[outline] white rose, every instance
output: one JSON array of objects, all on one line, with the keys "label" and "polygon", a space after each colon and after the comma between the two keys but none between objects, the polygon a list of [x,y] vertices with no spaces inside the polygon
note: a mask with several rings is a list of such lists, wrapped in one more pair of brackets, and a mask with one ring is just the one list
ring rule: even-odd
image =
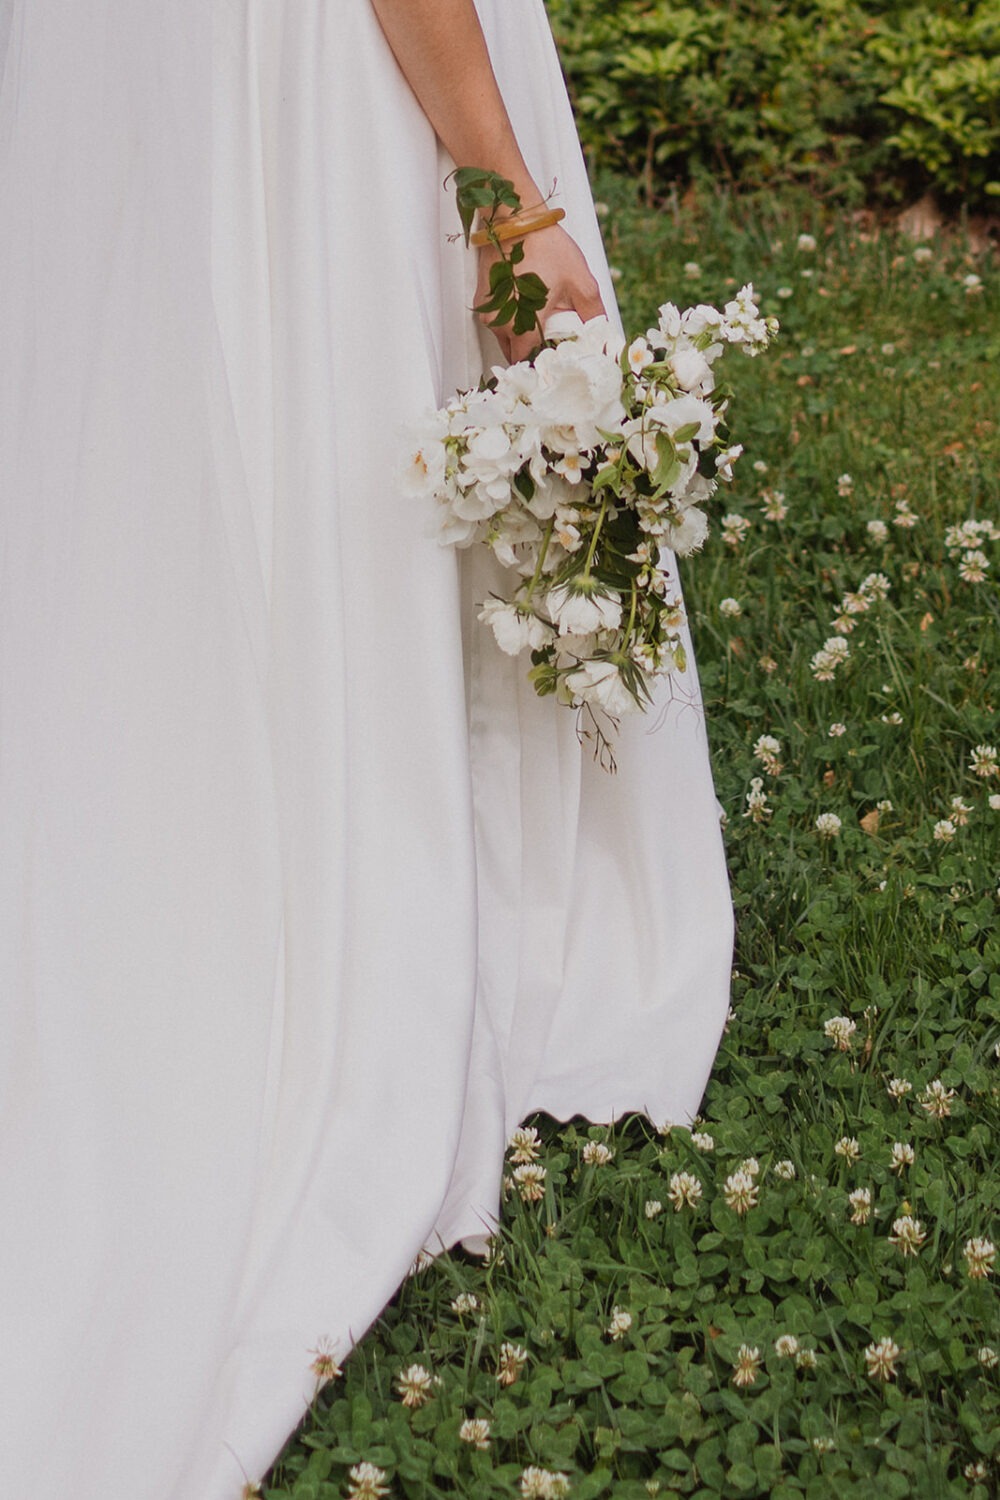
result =
[{"label": "white rose", "polygon": [[444,444],[437,437],[422,442],[409,456],[401,477],[401,488],[406,498],[421,499],[433,495],[444,485],[447,454]]},{"label": "white rose", "polygon": [[706,330],[718,328],[724,320],[718,309],[706,304],[698,304],[697,306],[687,309],[680,321],[683,330],[689,337],[694,337]]},{"label": "white rose", "polygon": [[618,668],[613,662],[597,660],[583,663],[579,669],[566,677],[566,686],[572,692],[575,702],[587,702],[596,704],[613,717],[639,710],[640,706],[626,687]]},{"label": "white rose", "polygon": [[565,479],[549,470],[535,480],[535,490],[531,500],[522,500],[526,508],[539,520],[546,521],[554,515],[559,507],[572,507],[575,498],[573,486]]},{"label": "white rose", "polygon": [[670,358],[668,362],[677,382],[683,390],[699,395],[708,394],[714,387],[714,374],[708,361],[702,352],[690,347],[677,350]]},{"label": "white rose", "polygon": [[584,635],[597,630],[618,628],[621,620],[621,603],[619,597],[576,589],[569,585],[560,585],[548,592],[546,600],[546,610],[561,635],[574,634]]},{"label": "white rose", "polygon": [[686,395],[652,406],[646,413],[647,419],[658,423],[673,434],[683,427],[697,422],[698,428],[694,436],[695,441],[704,444],[711,440],[715,430],[716,417],[709,403],[692,395]]},{"label": "white rose", "polygon": [[678,555],[685,556],[701,548],[708,534],[708,520],[703,511],[692,505],[685,509],[678,520],[665,528],[662,537],[663,544]]},{"label": "white rose", "polygon": [[514,656],[526,649],[536,650],[545,647],[553,638],[553,631],[542,621],[532,614],[519,610],[516,605],[497,599],[489,599],[484,604],[478,616],[479,620],[489,624],[500,649],[507,654]]},{"label": "white rose", "polygon": [[452,499],[451,505],[455,515],[463,520],[475,522],[489,518],[509,500],[509,481],[505,491],[499,495],[492,493],[490,488],[477,483],[468,489],[457,489]]},{"label": "white rose", "polygon": [[[622,375],[617,360],[604,353],[581,350],[576,340],[568,340],[554,348],[542,349],[534,365],[540,379],[532,403],[532,416],[543,428],[548,442],[548,429],[554,429],[552,446],[567,450],[586,450],[598,445],[602,431],[613,431],[619,428],[624,417],[622,401]],[[569,429],[572,433],[567,432],[560,438],[560,429]]]}]

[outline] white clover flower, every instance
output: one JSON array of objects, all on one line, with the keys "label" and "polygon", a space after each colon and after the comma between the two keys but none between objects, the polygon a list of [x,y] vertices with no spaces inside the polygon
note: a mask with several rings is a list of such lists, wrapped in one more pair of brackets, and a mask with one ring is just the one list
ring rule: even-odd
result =
[{"label": "white clover flower", "polygon": [[633,1320],[632,1315],[626,1310],[615,1305],[613,1309],[610,1323],[606,1330],[607,1335],[614,1341],[620,1341],[632,1326]]},{"label": "white clover flower", "polygon": [[954,839],[956,832],[955,824],[950,819],[943,819],[936,822],[932,831],[932,836],[935,841],[943,843],[950,843]]},{"label": "white clover flower", "polygon": [[412,1408],[419,1408],[433,1395],[433,1387],[436,1382],[433,1373],[420,1364],[412,1364],[401,1372],[396,1382],[396,1389],[400,1394],[403,1405]]},{"label": "white clover flower", "polygon": [[559,1471],[550,1471],[538,1466],[528,1465],[522,1472],[520,1478],[520,1493],[523,1500],[563,1500],[570,1492],[570,1483],[568,1475]]},{"label": "white clover flower", "polygon": [[528,1353],[526,1349],[512,1342],[503,1342],[500,1347],[498,1359],[498,1366],[496,1378],[501,1385],[509,1386],[517,1381],[528,1358]]},{"label": "white clover flower", "polygon": [[822,838],[831,840],[839,836],[842,828],[842,822],[838,815],[831,813],[822,813],[815,819],[815,828]]},{"label": "white clover flower", "polygon": [[457,1315],[462,1316],[477,1311],[480,1306],[479,1299],[473,1292],[461,1292],[451,1301],[451,1308]]},{"label": "white clover flower", "polygon": [[759,1175],[760,1169],[760,1164],[756,1158],[751,1157],[745,1159],[739,1164],[738,1171],[743,1172],[752,1177]]},{"label": "white clover flower", "polygon": [[644,1213],[646,1218],[651,1220],[657,1217],[663,1211],[663,1204],[658,1200],[653,1199],[645,1201],[644,1208]]},{"label": "white clover flower", "polygon": [[527,1163],[515,1167],[511,1175],[522,1200],[528,1202],[539,1201],[544,1197],[547,1169],[539,1163]]},{"label": "white clover flower", "polygon": [[1000,765],[998,765],[998,752],[995,746],[983,743],[975,746],[971,752],[970,763],[970,769],[974,774],[983,779],[987,779],[1000,774]]},{"label": "white clover flower", "polygon": [[901,1356],[902,1351],[891,1338],[886,1337],[867,1346],[864,1352],[868,1376],[873,1379],[884,1381],[894,1378],[896,1374],[896,1363]]},{"label": "white clover flower", "polygon": [[347,1493],[347,1500],[380,1500],[381,1497],[389,1494],[389,1487],[385,1483],[387,1471],[371,1463],[363,1462],[350,1467],[349,1474],[350,1487]]},{"label": "white clover flower", "polygon": [[892,1098],[899,1100],[912,1090],[913,1086],[911,1082],[907,1080],[893,1077],[887,1086],[887,1091]]},{"label": "white clover flower", "polygon": [[800,1348],[795,1357],[795,1364],[797,1369],[816,1369],[818,1361],[815,1350],[808,1348]]},{"label": "white clover flower", "polygon": [[832,1437],[820,1435],[815,1437],[811,1440],[811,1444],[816,1454],[821,1456],[836,1451],[836,1442]]},{"label": "white clover flower", "polygon": [[693,1132],[690,1137],[691,1143],[698,1149],[708,1152],[714,1150],[715,1143],[714,1139],[710,1134],[702,1132]]},{"label": "white clover flower", "polygon": [[838,738],[843,736],[846,732],[846,726],[843,722],[837,721],[830,725],[828,731],[828,736],[832,738]]},{"label": "white clover flower", "polygon": [[752,748],[752,755],[761,762],[767,774],[777,776],[783,768],[780,760],[781,748],[780,740],[771,735],[765,734],[758,737]]},{"label": "white clover flower", "polygon": [[896,514],[893,518],[893,524],[900,528],[907,529],[914,527],[918,522],[919,518],[912,510],[908,502],[904,499],[898,499],[895,504]]},{"label": "white clover flower", "polygon": [[726,1178],[724,1185],[724,1195],[728,1206],[741,1216],[748,1212],[758,1201],[758,1187],[749,1173],[737,1171]]},{"label": "white clover flower", "polygon": [[842,1156],[850,1163],[856,1162],[860,1156],[860,1145],[855,1137],[842,1137],[835,1143],[834,1150],[835,1154]]},{"label": "white clover flower", "polygon": [[511,1161],[516,1162],[531,1162],[537,1158],[541,1145],[541,1140],[538,1130],[533,1127],[519,1127],[512,1134],[508,1143]]},{"label": "white clover flower", "polygon": [[969,273],[963,279],[962,284],[968,293],[978,293],[982,288],[981,278],[976,273]]},{"label": "white clover flower", "polygon": [[890,713],[880,715],[881,722],[891,726],[900,726],[903,722],[902,716],[897,710]]},{"label": "white clover flower", "polygon": [[330,1381],[340,1377],[343,1373],[335,1357],[335,1345],[328,1335],[319,1340],[316,1348],[308,1351],[316,1356],[311,1364],[310,1369],[321,1387]]},{"label": "white clover flower", "polygon": [[760,507],[766,520],[772,522],[779,522],[787,517],[788,511],[784,491],[766,489],[761,492]]},{"label": "white clover flower", "polygon": [[776,1355],[780,1358],[793,1358],[798,1352],[800,1347],[798,1339],[794,1335],[782,1334],[774,1342],[774,1348]]},{"label": "white clover flower", "polygon": [[767,794],[763,788],[763,780],[760,776],[751,778],[750,788],[745,797],[747,805],[742,817],[749,818],[755,823],[766,822],[773,812],[767,801]]},{"label": "white clover flower", "polygon": [[993,1242],[987,1238],[975,1237],[966,1241],[963,1250],[968,1274],[971,1279],[981,1279],[993,1273],[997,1252]]},{"label": "white clover flower", "polygon": [[920,1098],[921,1106],[931,1117],[940,1119],[949,1116],[951,1112],[950,1105],[956,1096],[956,1090],[945,1086],[939,1078],[927,1085]]},{"label": "white clover flower", "polygon": [[838,495],[843,498],[849,495],[853,491],[854,483],[852,475],[845,472],[838,476],[837,481],[837,485]]},{"label": "white clover flower", "polygon": [[814,654],[810,664],[813,677],[819,681],[832,680],[838,667],[849,659],[849,646],[842,636],[837,635],[827,639],[822,649]]},{"label": "white clover flower", "polygon": [[761,1363],[761,1356],[758,1348],[749,1346],[744,1343],[739,1348],[732,1378],[734,1384],[740,1387],[752,1385],[756,1380]]},{"label": "white clover flower", "polygon": [[967,804],[961,796],[951,798],[949,818],[956,826],[964,826],[969,822],[969,817],[973,810],[971,805]]},{"label": "white clover flower", "polygon": [[683,270],[685,276],[689,279],[698,279],[702,274],[700,265],[695,261],[688,261],[684,263]]},{"label": "white clover flower", "polygon": [[489,1420],[481,1418],[467,1419],[462,1422],[459,1429],[459,1439],[481,1450],[486,1450],[489,1446],[491,1425]]},{"label": "white clover flower", "polygon": [[797,250],[804,252],[814,252],[818,246],[815,238],[812,234],[803,232],[798,235],[797,242]]},{"label": "white clover flower", "polygon": [[772,1170],[775,1176],[782,1180],[789,1181],[794,1180],[796,1176],[796,1169],[794,1163],[789,1159],[783,1159],[773,1164]]},{"label": "white clover flower", "polygon": [[762,474],[768,472],[769,465],[763,459],[758,459],[753,461],[752,467],[755,472]]},{"label": "white clover flower", "polygon": [[894,809],[891,800],[887,799],[881,799],[876,804],[876,810],[881,815],[892,813]]},{"label": "white clover flower", "polygon": [[672,1202],[675,1212],[681,1212],[684,1207],[695,1208],[702,1195],[703,1190],[700,1180],[692,1174],[684,1171],[672,1174],[669,1180],[668,1198]]},{"label": "white clover flower", "polygon": [[891,589],[891,583],[883,572],[872,572],[865,577],[859,586],[859,593],[867,600],[875,599],[880,600],[886,599]]},{"label": "white clover flower", "polygon": [[784,284],[776,289],[776,297],[784,300],[793,297],[793,288]]},{"label": "white clover flower", "polygon": [[964,1466],[962,1472],[965,1479],[971,1483],[976,1483],[986,1480],[989,1472],[986,1463],[981,1460],[977,1460],[968,1463]]},{"label": "white clover flower", "polygon": [[915,1153],[912,1144],[896,1141],[891,1148],[889,1170],[900,1175],[905,1168],[913,1165],[915,1161]]},{"label": "white clover flower", "polygon": [[889,538],[889,529],[886,523],[878,519],[868,520],[866,527],[866,531],[873,542],[879,545],[885,544]]},{"label": "white clover flower", "polygon": [[850,1222],[861,1225],[869,1220],[871,1213],[871,1190],[865,1186],[851,1191],[848,1196],[848,1201],[851,1208]]},{"label": "white clover flower", "polygon": [[1000,811],[1000,794],[990,794],[988,798],[988,805],[991,810],[996,811]]},{"label": "white clover flower", "polygon": [[915,1256],[926,1238],[926,1234],[920,1221],[909,1214],[905,1214],[893,1221],[893,1233],[888,1236],[889,1243],[895,1245],[903,1256]]},{"label": "white clover flower", "polygon": [[735,513],[729,513],[723,517],[720,524],[721,528],[721,534],[724,544],[735,550],[739,547],[751,529],[751,523],[747,518]]},{"label": "white clover flower", "polygon": [[913,259],[918,264],[924,263],[932,259],[934,253],[931,247],[926,245],[918,245],[912,253]]},{"label": "white clover flower", "polygon": [[986,581],[986,571],[990,565],[986,555],[978,548],[964,553],[958,569],[960,578],[967,583],[981,583]]},{"label": "white clover flower", "polygon": [[435,1255],[426,1249],[421,1249],[407,1272],[407,1276],[418,1275],[434,1263]]},{"label": "white clover flower", "polygon": [[979,1348],[977,1354],[978,1361],[983,1368],[988,1369],[996,1368],[1000,1360],[1000,1355],[994,1347],[987,1345]]},{"label": "white clover flower", "polygon": [[856,1022],[847,1016],[838,1016],[827,1020],[824,1024],[824,1032],[827,1037],[834,1041],[838,1050],[847,1051],[852,1047],[851,1039],[857,1029]]},{"label": "white clover flower", "polygon": [[728,597],[721,600],[718,607],[720,614],[728,618],[739,618],[742,614],[742,607],[739,602],[734,598]]},{"label": "white clover flower", "polygon": [[584,1145],[582,1149],[582,1160],[589,1165],[605,1165],[613,1159],[615,1152],[603,1142],[599,1141],[589,1140]]}]

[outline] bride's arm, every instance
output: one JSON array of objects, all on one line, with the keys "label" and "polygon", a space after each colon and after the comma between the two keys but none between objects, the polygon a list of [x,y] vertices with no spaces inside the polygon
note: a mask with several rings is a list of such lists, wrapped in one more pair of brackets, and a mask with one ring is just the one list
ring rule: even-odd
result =
[{"label": "bride's arm", "polygon": [[[537,204],[544,197],[527,168],[499,90],[473,0],[372,0],[373,7],[395,56],[428,119],[456,164],[495,171],[512,180],[525,208]],[[556,310],[573,309],[585,319],[604,311],[599,289],[577,244],[557,225],[524,237],[525,260],[520,270],[537,272],[551,291],[543,317]],[[530,334],[519,338],[495,329],[506,356],[516,359],[528,353],[536,341]],[[488,249],[480,253],[479,301],[487,295],[488,265],[496,253]]]}]

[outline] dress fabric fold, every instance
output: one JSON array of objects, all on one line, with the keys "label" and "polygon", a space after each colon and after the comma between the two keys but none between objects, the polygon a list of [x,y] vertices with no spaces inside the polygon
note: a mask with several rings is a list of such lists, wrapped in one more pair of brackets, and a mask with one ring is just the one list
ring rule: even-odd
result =
[{"label": "dress fabric fold", "polygon": [[[397,67],[367,0],[0,0],[0,1195],[0,1474],[18,1500],[233,1500],[266,1470],[313,1397],[316,1348],[346,1354],[384,1308],[422,1248],[481,1251],[498,1218],[505,1141],[531,1111],[609,1121],[631,1111],[684,1124],[698,1111],[728,1009],[733,920],[695,668],[640,722],[623,722],[617,777],[606,776],[579,747],[572,714],[540,699],[474,616],[498,577],[493,557],[439,547],[422,506],[399,495],[403,433],[500,355],[471,317],[476,263],[459,239],[447,158]],[[543,0],[480,0],[494,65],[532,173],[556,193],[614,311],[613,289]]]}]

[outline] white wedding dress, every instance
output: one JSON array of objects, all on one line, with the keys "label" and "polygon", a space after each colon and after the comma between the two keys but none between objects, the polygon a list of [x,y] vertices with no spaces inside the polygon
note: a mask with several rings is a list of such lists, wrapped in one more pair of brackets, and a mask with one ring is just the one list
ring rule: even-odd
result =
[{"label": "white wedding dress", "polygon": [[[264,1473],[311,1399],[320,1340],[345,1355],[389,1300],[422,1247],[480,1249],[497,1218],[505,1141],[531,1111],[609,1121],[631,1111],[687,1124],[701,1101],[727,1011],[732,911],[694,671],[662,712],[624,723],[615,778],[578,747],[572,713],[533,696],[522,661],[503,657],[473,610],[490,586],[492,559],[438,547],[422,507],[397,493],[402,429],[481,372],[472,256],[459,240],[446,158],[390,55],[368,0],[0,0],[0,1369],[0,1488],[21,1500],[234,1500]],[[556,194],[613,307],[612,287],[542,0],[481,0],[495,66],[530,167]]]}]

